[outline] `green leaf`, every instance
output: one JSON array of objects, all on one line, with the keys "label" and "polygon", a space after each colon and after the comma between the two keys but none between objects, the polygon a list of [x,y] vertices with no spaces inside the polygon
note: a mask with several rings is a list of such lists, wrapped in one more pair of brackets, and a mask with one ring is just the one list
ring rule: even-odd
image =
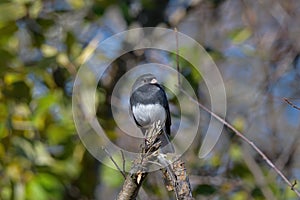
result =
[{"label": "green leaf", "polygon": [[32,1],[32,5],[30,7],[29,12],[31,17],[33,18],[37,18],[43,7],[41,0],[29,0]]},{"label": "green leaf", "polygon": [[[107,156],[107,158],[104,162],[106,163],[102,168],[100,173],[102,174],[100,175],[103,182],[105,182],[108,186],[113,187],[118,187],[123,183],[124,179],[120,172],[117,170],[115,166],[109,158]],[[123,161],[121,155],[119,154],[115,154],[117,155],[112,155],[114,160],[118,165],[121,169],[122,167]],[[128,165],[130,163],[128,162],[124,163]],[[129,166],[125,166],[125,167],[127,170]]]},{"label": "green leaf", "polygon": [[38,165],[52,165],[50,164],[54,161],[53,159],[50,155],[46,148],[45,144],[41,143],[43,142],[36,141],[34,144],[35,164]]},{"label": "green leaf", "polygon": [[46,132],[49,143],[50,144],[59,144],[65,142],[67,142],[71,134],[72,136],[73,134],[73,130],[69,130],[69,128],[64,125],[61,125],[53,124],[48,127]]},{"label": "green leaf", "polygon": [[216,188],[210,185],[204,184],[203,185],[199,185],[195,190],[196,195],[197,194],[201,194],[207,196],[214,194],[216,192]]},{"label": "green leaf", "polygon": [[0,191],[0,198],[4,200],[7,199],[12,199],[10,198],[12,195],[12,190],[10,186],[11,185],[7,185],[3,187],[2,187]]},{"label": "green leaf", "polygon": [[33,115],[32,121],[35,127],[39,129],[43,129],[45,126],[45,121],[50,108],[51,107],[59,100],[59,93],[53,92],[54,93],[49,93],[49,94],[42,97],[36,100],[34,103],[36,103],[36,108]]},{"label": "green leaf", "polygon": [[62,176],[61,178],[64,179],[68,178],[72,178],[77,177],[79,173],[81,168],[80,167],[79,162],[77,162],[77,160],[72,158],[68,158],[68,159],[61,161],[57,160],[54,164],[53,162],[52,168],[53,172]]},{"label": "green leaf", "polygon": [[238,176],[236,177],[246,178],[244,179],[252,177],[252,175],[248,168],[243,164],[241,163],[236,163],[231,171],[231,175],[232,173],[235,177]]},{"label": "green leaf", "polygon": [[8,131],[4,122],[1,122],[0,125],[0,139],[1,139],[7,136],[8,135]]},{"label": "green leaf", "polygon": [[116,188],[117,187],[121,186],[122,182],[123,184],[124,179],[120,173],[116,170],[111,168],[104,165],[103,164],[101,175],[102,182],[106,183],[108,186]]},{"label": "green leaf", "polygon": [[257,187],[253,189],[252,192],[251,191],[253,197],[258,200],[260,199],[263,200],[264,198],[263,194],[259,187]]},{"label": "green leaf", "polygon": [[18,81],[11,84],[3,90],[3,94],[10,98],[11,98],[18,101],[22,101],[29,102],[31,99],[30,87],[23,81]]},{"label": "green leaf", "polygon": [[[13,32],[14,34],[18,29],[15,23],[2,23],[3,27],[0,26],[0,31],[1,39],[0,37],[1,44],[6,44],[7,42],[9,37],[13,36]],[[0,24],[1,26],[1,21]],[[1,7],[1,3],[0,5]]]},{"label": "green leaf", "polygon": [[12,143],[16,151],[16,154],[20,156],[24,157],[29,160],[33,162],[35,158],[35,153],[32,144],[27,140],[23,138],[16,136],[12,138]]},{"label": "green leaf", "polygon": [[[0,49],[0,58],[3,58],[1,59],[0,59],[0,63],[1,67],[3,66],[8,67],[6,66],[10,66],[11,59],[12,61],[15,58],[13,54],[6,50],[2,49]],[[8,38],[5,39],[8,40]],[[3,59],[4,58],[6,59]]]},{"label": "green leaf", "polygon": [[26,9],[25,5],[20,4],[16,3],[3,3],[1,4],[0,5],[0,22],[3,23],[9,21],[14,21],[26,15]]},{"label": "green leaf", "polygon": [[62,194],[62,192],[64,188],[62,184],[57,177],[54,176],[50,174],[44,173],[40,173],[32,179],[27,185],[26,189],[26,193],[27,199],[50,200],[48,199],[62,199],[63,192]]},{"label": "green leaf", "polygon": [[4,103],[0,103],[0,121],[3,122],[7,119],[8,111],[7,107]]},{"label": "green leaf", "polygon": [[241,161],[243,157],[241,148],[237,144],[233,144],[230,146],[229,153],[229,154],[232,160],[236,162],[237,161]]},{"label": "green leaf", "polygon": [[248,196],[247,192],[243,191],[241,191],[236,193],[230,198],[233,200],[242,200],[249,199],[247,198]]},{"label": "green leaf", "polygon": [[27,184],[26,192],[26,196],[28,200],[32,199],[47,200],[47,194],[43,187],[42,186],[39,182],[37,178],[35,178]]}]

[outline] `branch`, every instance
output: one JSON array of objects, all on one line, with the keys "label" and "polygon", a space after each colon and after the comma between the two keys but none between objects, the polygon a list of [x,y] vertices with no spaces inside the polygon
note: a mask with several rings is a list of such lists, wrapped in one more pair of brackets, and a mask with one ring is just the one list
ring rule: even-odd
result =
[{"label": "branch", "polygon": [[161,142],[157,140],[158,136],[162,134],[162,130],[161,126],[157,125],[160,123],[156,123],[148,130],[147,130],[145,135],[147,136],[144,146],[142,148],[142,152],[139,157],[135,160],[131,169],[128,175],[127,175],[121,191],[120,192],[117,198],[117,200],[132,200],[136,199],[139,190],[148,173],[148,167],[153,160],[157,157],[160,145]]},{"label": "branch", "polygon": [[243,158],[246,164],[253,175],[254,179],[256,183],[259,187],[261,189],[262,193],[265,197],[265,199],[271,200],[275,200],[276,199],[271,189],[267,186],[268,184],[266,179],[261,169],[258,165],[255,160],[252,156],[249,151],[249,147],[244,144],[242,148]]},{"label": "branch", "polygon": [[184,90],[179,86],[177,86],[181,92],[182,92],[189,97],[190,100],[195,103],[201,108],[207,112],[216,119],[220,122],[222,123],[230,129],[239,137],[244,141],[250,145],[266,162],[272,169],[276,171],[276,172],[284,181],[290,188],[291,190],[295,192],[298,197],[300,197],[300,192],[295,188],[296,184],[292,184],[287,178],[272,162],[255,144],[255,143],[246,137],[240,132],[236,129],[230,124],[222,118],[210,110],[198,101],[193,98]]},{"label": "branch", "polygon": [[[191,188],[187,172],[185,166],[184,162],[179,159],[174,162],[169,164],[166,168],[162,170],[164,177],[166,186],[168,191],[175,191],[175,193],[176,199],[181,200],[190,200],[194,199],[192,196]],[[164,156],[160,155],[158,157],[159,162],[163,164],[164,165],[168,163],[168,161]]]},{"label": "branch", "polygon": [[283,98],[284,101],[294,108],[298,110],[300,110],[300,107],[299,107],[294,104],[289,100],[287,98]]},{"label": "branch", "polygon": [[171,154],[170,155],[171,158],[167,158],[165,154],[160,153],[160,148],[161,142],[158,138],[163,132],[159,122],[156,122],[150,129],[146,131],[145,136],[145,143],[142,148],[142,152],[139,156],[134,162],[129,174],[128,174],[124,183],[122,189],[119,194],[117,200],[131,200],[136,199],[137,195],[142,183],[145,179],[148,174],[148,169],[150,165],[154,163],[161,166],[164,173],[165,179],[167,181],[166,186],[169,191],[174,190],[175,194],[177,200],[188,200],[193,199],[192,196],[191,189],[187,173],[185,167],[184,162],[178,159],[178,160],[172,163],[171,160],[175,160],[178,156]]},{"label": "branch", "polygon": [[[125,179],[126,175],[125,173],[124,166],[122,171],[115,161],[111,155],[105,147],[102,147],[102,148],[106,153],[115,166]],[[125,161],[123,157],[123,163]]]},{"label": "branch", "polygon": [[140,173],[132,173],[128,174],[123,185],[122,189],[119,194],[117,198],[117,200],[132,200],[136,199],[137,195],[142,183],[147,175],[147,173],[142,173],[142,172]]}]

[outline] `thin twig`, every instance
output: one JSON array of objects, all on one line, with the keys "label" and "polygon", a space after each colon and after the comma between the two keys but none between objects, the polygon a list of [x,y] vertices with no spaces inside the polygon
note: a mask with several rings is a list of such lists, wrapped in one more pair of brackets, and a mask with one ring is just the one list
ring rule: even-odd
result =
[{"label": "thin twig", "polygon": [[126,175],[124,171],[122,171],[113,158],[105,147],[102,147],[102,148],[106,153],[109,157],[118,170],[122,175],[125,179],[126,177]]},{"label": "thin twig", "polygon": [[242,146],[243,158],[246,164],[253,175],[254,178],[256,183],[261,190],[263,195],[266,197],[264,198],[270,200],[274,200],[276,199],[272,191],[268,186],[268,184],[266,178],[263,174],[263,173],[258,164],[252,156],[249,151],[249,146],[246,146],[245,142]]},{"label": "thin twig", "polygon": [[177,72],[178,84],[180,87],[181,83],[180,76],[181,72],[180,74],[179,58],[179,47],[178,32],[176,27],[174,28],[176,39],[176,62]]},{"label": "thin twig", "polygon": [[286,177],[271,161],[255,144],[255,143],[250,140],[241,133],[225,120],[210,110],[198,101],[193,98],[184,90],[179,86],[180,87],[177,86],[181,92],[182,92],[189,97],[190,100],[197,104],[201,108],[207,112],[220,122],[222,123],[230,129],[239,137],[251,146],[266,162],[271,168],[275,170],[278,175],[282,178],[291,189],[293,191],[297,194],[298,197],[300,197],[300,193],[295,187],[295,185],[290,182]]},{"label": "thin twig", "polygon": [[122,158],[122,162],[123,160],[122,165],[123,171],[125,174],[125,162],[126,162],[124,154],[125,153],[121,150],[120,150]]},{"label": "thin twig", "polygon": [[283,98],[284,101],[294,108],[298,110],[300,110],[300,107],[297,106],[290,101],[286,98]]},{"label": "thin twig", "polygon": [[294,183],[293,183],[291,188],[295,188],[295,187],[297,184],[297,180],[294,180]]}]

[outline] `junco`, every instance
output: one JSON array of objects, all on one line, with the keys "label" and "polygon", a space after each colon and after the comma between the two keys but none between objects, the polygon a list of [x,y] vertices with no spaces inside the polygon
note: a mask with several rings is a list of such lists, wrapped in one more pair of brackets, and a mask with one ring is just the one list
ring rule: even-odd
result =
[{"label": "junco", "polygon": [[157,81],[156,77],[152,74],[144,74],[137,79],[134,84],[132,88],[130,99],[130,111],[132,115],[137,126],[142,130],[144,135],[146,131],[154,122],[160,121],[163,126],[163,134],[160,135],[159,140],[161,141],[162,153],[173,153],[174,151],[173,145],[170,143],[169,138],[170,134],[171,119],[167,97],[165,92],[161,85]]}]

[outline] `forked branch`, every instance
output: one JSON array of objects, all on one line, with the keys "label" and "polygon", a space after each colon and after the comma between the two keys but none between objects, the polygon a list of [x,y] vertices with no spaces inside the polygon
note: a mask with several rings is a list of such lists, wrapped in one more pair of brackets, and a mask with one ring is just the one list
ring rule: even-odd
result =
[{"label": "forked branch", "polygon": [[[162,133],[162,129],[158,122],[153,125],[146,133],[145,143],[142,147],[142,151],[138,158],[133,162],[133,166],[128,174],[121,190],[117,198],[119,200],[132,200],[136,199],[139,190],[148,173],[149,168],[153,163],[159,165],[165,173],[164,174],[165,178],[169,184],[166,185],[167,188],[174,191],[177,200],[186,200],[193,199],[192,196],[191,189],[189,181],[183,161],[179,160],[172,162],[173,159],[167,159],[166,155],[160,153],[160,149],[161,141],[157,140]],[[175,155],[172,155],[174,159]]]}]

